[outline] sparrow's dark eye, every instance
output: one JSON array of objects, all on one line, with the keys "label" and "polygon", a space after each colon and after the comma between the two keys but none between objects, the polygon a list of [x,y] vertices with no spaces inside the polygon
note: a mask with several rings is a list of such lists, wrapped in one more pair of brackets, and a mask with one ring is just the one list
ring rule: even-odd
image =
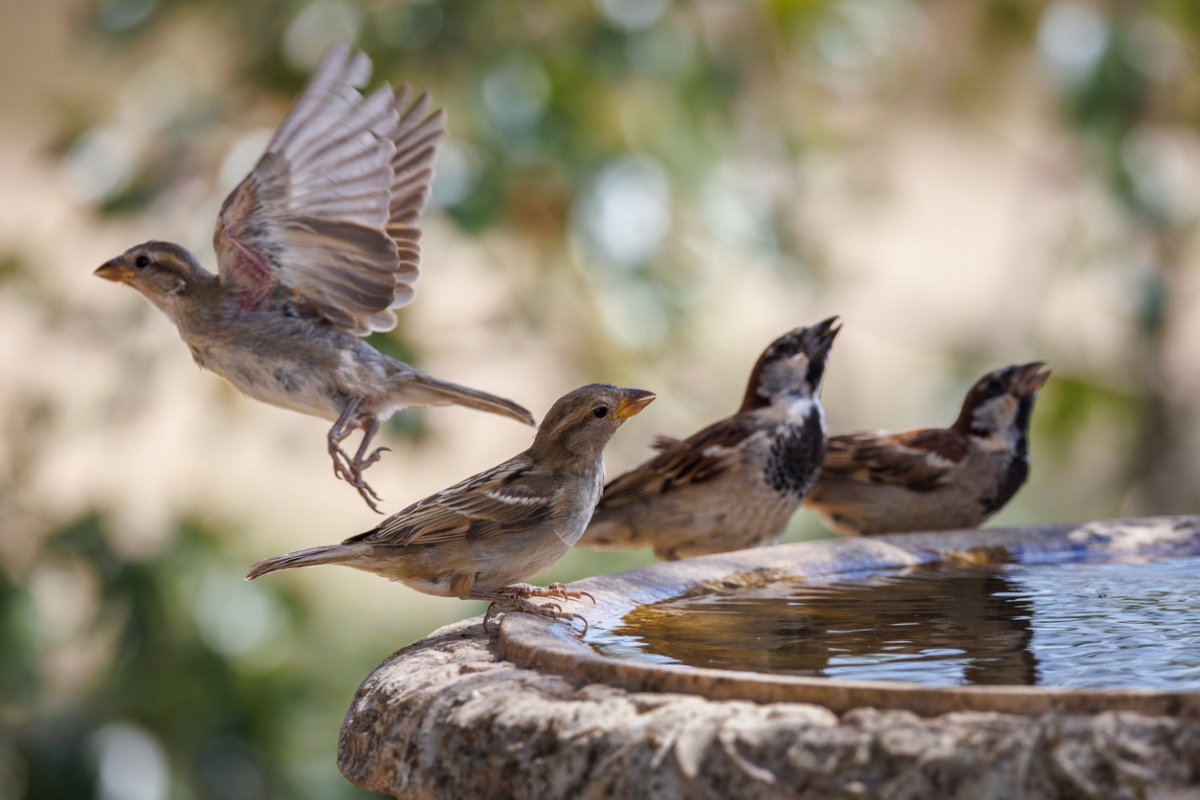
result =
[{"label": "sparrow's dark eye", "polygon": [[147,256],[143,254],[138,256],[135,260],[135,266],[140,269],[143,269],[149,265],[150,260]]},{"label": "sparrow's dark eye", "polygon": [[593,416],[597,418],[603,418],[607,416],[609,410],[607,406],[599,405],[594,407],[592,411]]}]

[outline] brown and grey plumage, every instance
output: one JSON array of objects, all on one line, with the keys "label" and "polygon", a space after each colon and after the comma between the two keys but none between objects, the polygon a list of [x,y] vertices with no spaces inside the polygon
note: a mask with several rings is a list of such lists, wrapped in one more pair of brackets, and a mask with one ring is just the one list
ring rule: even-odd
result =
[{"label": "brown and grey plumage", "polygon": [[921,429],[896,433],[870,431],[830,436],[819,480],[803,501],[805,506],[817,512],[831,529],[844,535],[867,535],[897,532],[977,527],[1006,504],[1026,480],[1029,468],[1029,423],[1036,395],[1049,375],[1041,361],[1003,367],[980,378],[967,393],[956,421],[949,428]]},{"label": "brown and grey plumage", "polygon": [[610,481],[581,544],[599,547],[652,547],[659,558],[672,559],[775,543],[783,534],[787,523],[815,478],[824,452],[825,421],[819,392],[828,354],[838,330],[835,317],[812,326],[797,328],[778,338],[764,351],[753,369],[739,411],[682,440],[660,437],[654,446],[662,452]]},{"label": "brown and grey plumage", "polygon": [[[509,400],[433,377],[377,351],[359,337],[396,326],[394,310],[411,302],[419,269],[419,217],[428,197],[437,145],[443,135],[444,112],[430,110],[429,96],[383,85],[364,97],[358,90],[370,76],[370,62],[366,55],[337,45],[323,59],[309,85],[275,133],[256,166],[225,200],[213,235],[219,274],[208,273],[184,247],[154,240],[136,246],[96,269],[96,275],[133,286],[171,319],[199,365],[220,375],[254,399],[333,421],[327,440],[336,475],[353,484],[373,509],[378,498],[361,474],[384,449],[369,450],[380,423],[401,407],[417,405],[463,405],[534,424],[528,410]],[[353,457],[341,448],[341,441],[361,427],[364,436]]]},{"label": "brown and grey plumage", "polygon": [[579,596],[556,585],[543,590],[520,583],[557,561],[579,538],[593,512],[604,482],[603,449],[620,425],[651,402],[655,395],[643,390],[593,384],[576,389],[558,400],[546,415],[530,448],[508,461],[405,508],[371,530],[335,545],[312,548],[259,561],[248,574],[248,580],[278,570],[326,564],[340,564],[375,573],[429,594],[490,601],[497,605],[557,618],[572,618],[553,605],[539,606],[527,598],[541,596],[565,598]]}]

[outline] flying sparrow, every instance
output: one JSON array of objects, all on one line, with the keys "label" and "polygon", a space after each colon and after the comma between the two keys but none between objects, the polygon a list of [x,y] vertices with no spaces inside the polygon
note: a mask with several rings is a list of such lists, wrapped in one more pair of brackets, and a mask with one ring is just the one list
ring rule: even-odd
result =
[{"label": "flying sparrow", "polygon": [[870,431],[830,436],[820,477],[803,502],[819,514],[831,529],[843,535],[865,535],[910,531],[976,527],[1005,505],[1025,482],[1029,468],[1028,433],[1035,396],[1050,374],[1041,361],[1003,367],[982,377],[969,389],[957,419],[949,428],[918,429],[897,433]]},{"label": "flying sparrow", "polygon": [[657,556],[670,560],[773,543],[783,535],[786,524],[815,479],[824,451],[825,423],[819,390],[828,354],[839,328],[836,316],[812,326],[796,328],[775,340],[761,355],[752,372],[738,413],[719,421],[682,440],[660,436],[655,445],[660,454],[622,474],[608,484],[581,544],[599,547],[635,547],[652,545]]},{"label": "flying sparrow", "polygon": [[603,448],[620,425],[651,402],[656,395],[644,390],[592,383],[560,397],[546,415],[530,448],[501,464],[405,508],[371,530],[336,545],[316,547],[259,561],[247,575],[248,580],[279,570],[325,564],[341,564],[380,575],[427,594],[491,601],[485,623],[496,610],[514,609],[556,619],[583,618],[563,611],[557,604],[536,605],[529,597],[577,598],[585,595],[555,584],[542,589],[521,582],[557,561],[579,538],[591,516],[603,486]]},{"label": "flying sparrow", "polygon": [[[419,217],[428,196],[434,156],[443,132],[444,112],[431,110],[428,95],[382,85],[365,97],[357,91],[369,78],[371,66],[366,54],[335,45],[322,61],[308,86],[276,132],[255,167],[226,198],[213,235],[219,274],[208,273],[183,246],[153,240],[133,247],[96,269],[95,275],[135,287],[174,323],[198,365],[217,373],[254,399],[333,421],[326,440],[336,476],[349,481],[376,512],[378,496],[361,475],[388,448],[369,449],[381,423],[399,408],[415,405],[463,405],[533,424],[531,413],[518,404],[484,392],[434,378],[371,347],[360,337],[395,327],[394,309],[411,302],[419,269]],[[357,428],[364,432],[353,458],[340,445]]]}]

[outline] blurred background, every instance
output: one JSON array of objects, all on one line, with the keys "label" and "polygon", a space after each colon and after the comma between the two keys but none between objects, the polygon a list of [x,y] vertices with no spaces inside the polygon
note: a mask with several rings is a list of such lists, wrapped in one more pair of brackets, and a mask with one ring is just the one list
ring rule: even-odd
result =
[{"label": "blurred background", "polygon": [[[135,292],[91,277],[100,262],[146,238],[177,240],[214,268],[209,237],[221,198],[249,168],[327,46],[337,38],[367,49],[379,79],[425,87],[450,115],[426,229],[419,296],[377,345],[441,376],[515,398],[540,415],[564,391],[595,379],[655,389],[661,399],[619,433],[608,452],[610,475],[644,458],[654,433],[685,434],[734,409],[758,352],[787,328],[839,313],[845,321],[827,372],[825,399],[832,431],[948,424],[972,380],[1000,364],[1044,358],[1055,371],[1034,412],[1032,480],[991,525],[1196,511],[1200,503],[1200,286],[1195,225],[1200,204],[1200,6],[1186,0],[1095,2],[853,0],[497,2],[486,0],[278,0],[242,4],[181,0],[0,0],[0,578],[0,798],[363,798],[335,770],[338,725],[360,680],[392,651],[483,606],[425,596],[348,569],[309,570],[245,584],[247,565],[268,554],[341,539],[377,522],[354,492],[331,477],[322,422],[253,402],[194,364],[168,321]],[[531,431],[492,415],[441,409],[399,413],[382,437],[395,450],[369,472],[391,511],[504,459],[528,445]],[[649,554],[574,551],[541,580],[566,580],[650,562]],[[813,516],[800,511],[788,538],[827,536]]]}]

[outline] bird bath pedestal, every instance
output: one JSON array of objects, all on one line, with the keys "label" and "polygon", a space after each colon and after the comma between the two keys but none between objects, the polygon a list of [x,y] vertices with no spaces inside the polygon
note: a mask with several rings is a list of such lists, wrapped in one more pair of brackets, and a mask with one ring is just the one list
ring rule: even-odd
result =
[{"label": "bird bath pedestal", "polygon": [[[387,658],[359,687],[342,729],[338,760],[342,772],[357,786],[406,798],[514,797],[519,798],[844,798],[1043,798],[1200,798],[1200,691],[1080,690],[1015,686],[927,687],[665,666],[599,656],[564,624],[509,613],[496,634],[484,634],[479,618],[448,626]],[[1175,517],[1022,528],[818,541],[691,559],[590,579],[571,586],[595,594],[598,604],[570,604],[594,623],[621,617],[636,606],[679,596],[701,585],[722,586],[950,560],[995,559],[1009,554],[1131,549],[1182,544],[1200,537],[1200,517]]]}]

